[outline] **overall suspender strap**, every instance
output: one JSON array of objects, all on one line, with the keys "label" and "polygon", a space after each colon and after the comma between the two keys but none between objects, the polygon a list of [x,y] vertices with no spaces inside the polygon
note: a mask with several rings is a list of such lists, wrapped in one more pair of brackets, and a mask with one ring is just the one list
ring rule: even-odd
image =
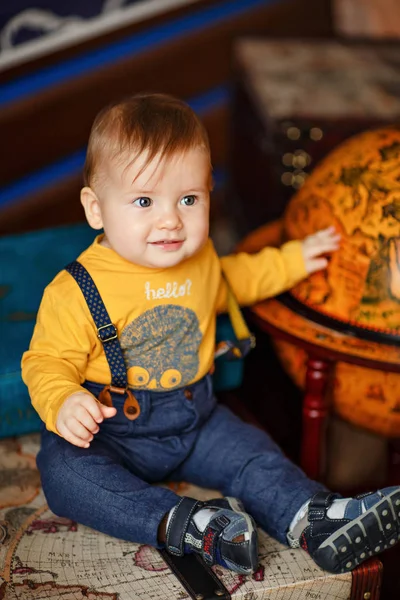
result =
[{"label": "overall suspender strap", "polygon": [[231,287],[226,277],[223,274],[227,287],[227,302],[228,312],[233,329],[238,340],[244,340],[253,337],[249,330],[245,321],[241,310]]},{"label": "overall suspender strap", "polygon": [[102,343],[106,357],[111,373],[111,387],[127,389],[127,378],[125,362],[120,344],[116,327],[112,322],[98,290],[91,276],[82,264],[77,261],[73,261],[65,267],[66,271],[70,273],[79,286],[85,299],[97,329],[97,335]]},{"label": "overall suspender strap", "polygon": [[238,303],[236,297],[226,276],[221,268],[221,274],[227,286],[227,305],[229,318],[236,338],[236,341],[228,340],[218,343],[215,354],[215,358],[223,357],[227,360],[234,360],[245,357],[256,345],[255,336],[249,330]]}]

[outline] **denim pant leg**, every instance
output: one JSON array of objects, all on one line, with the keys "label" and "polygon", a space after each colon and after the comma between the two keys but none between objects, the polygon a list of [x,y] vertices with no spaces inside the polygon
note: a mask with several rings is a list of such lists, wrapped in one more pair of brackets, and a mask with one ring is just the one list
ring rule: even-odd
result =
[{"label": "denim pant leg", "polygon": [[[158,546],[157,533],[160,522],[166,513],[181,499],[169,489],[149,484],[165,481],[191,452],[203,424],[215,407],[210,376],[184,389],[161,392],[134,390],[141,409],[140,417],[130,422],[123,412],[124,398],[117,394],[112,394],[113,403],[117,410],[117,415],[103,421],[89,448],[81,448],[71,444],[52,432],[43,429],[42,446],[37,459],[45,495],[51,509],[58,515],[70,518],[112,536],[136,542]],[[87,382],[85,386],[97,397],[103,386]]]},{"label": "denim pant leg", "polygon": [[94,529],[118,538],[160,547],[157,538],[158,527],[165,514],[179,501],[179,497],[169,489],[149,485],[126,468],[121,455],[100,437],[95,437],[89,448],[85,449],[73,445],[51,432],[45,430],[42,435],[42,446],[37,458],[37,464],[40,472],[45,496],[51,510],[57,515],[69,518]]},{"label": "denim pant leg", "polygon": [[307,478],[305,474],[285,456],[279,448],[264,431],[242,421],[224,406],[217,406],[207,422],[203,425],[191,454],[171,476],[176,480],[187,481],[202,486],[220,490],[226,496],[230,495],[241,499],[246,509],[266,532],[283,543],[287,543],[286,534],[291,521],[298,510],[317,491],[325,489],[322,485]]}]

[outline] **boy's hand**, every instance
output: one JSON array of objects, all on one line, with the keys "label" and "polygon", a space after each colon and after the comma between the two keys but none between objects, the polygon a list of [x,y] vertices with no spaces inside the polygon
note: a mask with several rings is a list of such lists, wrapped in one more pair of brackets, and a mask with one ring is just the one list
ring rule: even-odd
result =
[{"label": "boy's hand", "polygon": [[68,397],[62,405],[59,411],[56,422],[56,427],[60,435],[70,443],[79,447],[88,448],[93,439],[93,435],[99,431],[99,424],[106,418],[113,417],[116,413],[116,408],[104,406],[95,400],[93,396],[84,392],[78,392]]},{"label": "boy's hand", "polygon": [[339,248],[341,236],[336,231],[332,225],[331,227],[319,231],[314,234],[308,236],[302,241],[303,249],[303,254],[307,273],[310,274],[316,271],[326,268],[328,264],[327,258],[320,256],[323,254],[333,252]]}]

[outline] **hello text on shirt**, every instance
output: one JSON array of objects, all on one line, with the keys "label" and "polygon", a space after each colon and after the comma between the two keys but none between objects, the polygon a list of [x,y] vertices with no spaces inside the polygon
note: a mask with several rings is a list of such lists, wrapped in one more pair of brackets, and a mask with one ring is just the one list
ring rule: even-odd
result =
[{"label": "hello text on shirt", "polygon": [[192,281],[187,278],[184,284],[180,285],[176,282],[168,282],[165,287],[160,287],[155,289],[151,288],[150,282],[145,282],[145,293],[147,300],[151,300],[163,298],[176,298],[188,295],[190,295],[190,290],[192,285]]}]

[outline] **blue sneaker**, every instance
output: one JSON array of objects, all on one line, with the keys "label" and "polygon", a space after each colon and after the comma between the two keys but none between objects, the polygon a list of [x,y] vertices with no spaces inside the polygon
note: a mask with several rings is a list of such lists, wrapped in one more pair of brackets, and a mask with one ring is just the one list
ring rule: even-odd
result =
[{"label": "blue sneaker", "polygon": [[343,518],[329,518],[327,513],[334,500],[342,496],[328,492],[319,492],[312,498],[308,507],[308,519],[309,523],[303,531],[297,543],[293,540],[292,546],[299,545],[310,554],[313,559],[322,569],[335,573],[343,573],[351,570],[364,561],[395,545],[400,539],[400,487],[388,487],[373,493],[362,494],[350,499],[345,508]]},{"label": "blue sneaker", "polygon": [[[184,497],[175,508],[168,525],[166,535],[166,548],[169,553],[179,556],[194,552],[198,553],[209,566],[217,564],[241,574],[251,574],[258,568],[258,543],[256,526],[252,517],[245,512],[240,501],[234,498],[220,498],[204,502]],[[200,531],[193,518],[194,514],[199,510],[204,508],[215,509],[204,531]],[[234,542],[240,535],[243,539],[242,541]]]}]

